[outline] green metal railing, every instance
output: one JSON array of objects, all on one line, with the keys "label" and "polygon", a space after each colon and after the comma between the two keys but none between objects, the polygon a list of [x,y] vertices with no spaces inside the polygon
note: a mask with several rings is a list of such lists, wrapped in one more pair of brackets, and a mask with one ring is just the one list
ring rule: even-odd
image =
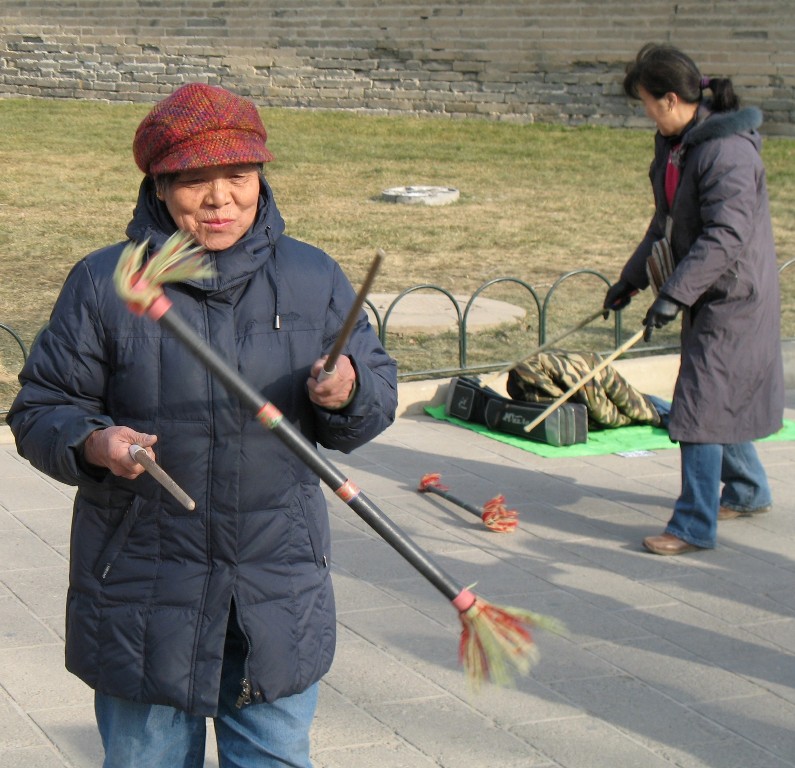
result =
[{"label": "green metal railing", "polygon": [[[401,301],[414,292],[425,290],[440,293],[449,301],[455,313],[455,331],[457,335],[457,365],[444,368],[405,370],[399,373],[399,379],[442,378],[457,375],[473,375],[504,369],[511,361],[496,360],[477,365],[469,364],[468,345],[471,334],[469,326],[471,313],[477,300],[487,290],[498,284],[514,284],[526,292],[537,315],[538,323],[537,343],[539,347],[547,342],[550,326],[549,319],[557,294],[565,284],[576,277],[589,276],[604,284],[604,290],[611,284],[608,278],[600,272],[589,269],[579,269],[563,274],[553,283],[542,301],[533,286],[521,279],[509,276],[494,278],[480,285],[463,306],[450,291],[440,286],[428,283],[419,284],[403,290],[389,304],[382,317],[370,299],[365,300],[373,324],[383,346],[389,351],[389,321]],[[24,365],[30,350],[15,329],[6,323],[0,323],[0,330],[11,336],[10,347],[19,347]],[[622,312],[613,313],[613,349],[617,349],[623,341]],[[676,345],[659,346],[644,346],[643,354],[656,354],[678,350]],[[795,258],[783,263],[779,268],[779,275],[795,263]],[[5,414],[10,403],[0,403],[0,415]],[[31,343],[31,348],[46,324],[40,329]],[[596,297],[601,301],[603,292]]]},{"label": "green metal railing", "polygon": [[[410,294],[422,290],[438,292],[445,296],[454,310],[456,318],[455,328],[458,341],[458,365],[452,367],[415,370],[404,370],[399,373],[399,379],[439,378],[467,374],[472,375],[503,369],[510,361],[496,360],[480,365],[471,365],[468,358],[468,346],[470,338],[469,318],[477,299],[488,289],[498,284],[511,283],[522,287],[529,295],[538,318],[537,345],[542,346],[548,341],[550,327],[549,318],[557,294],[566,283],[576,277],[593,276],[604,285],[604,291],[611,284],[608,278],[600,272],[590,269],[577,269],[561,275],[552,285],[542,301],[533,286],[523,280],[513,277],[501,277],[492,279],[478,287],[465,304],[462,312],[461,304],[450,291],[437,285],[426,283],[413,286],[401,292],[391,301],[382,318],[372,302],[365,302],[372,313],[371,318],[383,346],[389,351],[390,347],[388,334],[390,317],[403,299]],[[622,344],[622,330],[621,313],[614,313],[614,349]],[[671,347],[653,347],[645,350],[658,352]],[[603,291],[598,297],[601,303]]]}]

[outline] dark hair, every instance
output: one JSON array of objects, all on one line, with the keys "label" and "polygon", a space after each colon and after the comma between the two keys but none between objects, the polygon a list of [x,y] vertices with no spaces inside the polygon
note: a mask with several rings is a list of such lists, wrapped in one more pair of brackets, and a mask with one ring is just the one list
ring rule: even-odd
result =
[{"label": "dark hair", "polygon": [[672,92],[687,103],[697,103],[702,100],[704,87],[710,88],[712,92],[711,107],[713,111],[719,112],[735,110],[740,106],[730,78],[702,78],[698,68],[692,59],[674,46],[648,43],[641,48],[634,61],[627,65],[623,86],[627,97],[638,99],[640,87],[656,98],[661,98],[667,93]]}]

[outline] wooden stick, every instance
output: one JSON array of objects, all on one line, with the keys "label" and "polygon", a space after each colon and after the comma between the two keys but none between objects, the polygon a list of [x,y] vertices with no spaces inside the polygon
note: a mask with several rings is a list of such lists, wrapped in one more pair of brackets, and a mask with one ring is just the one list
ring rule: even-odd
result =
[{"label": "wooden stick", "polygon": [[521,358],[508,365],[508,366],[481,381],[481,386],[487,386],[492,382],[533,356],[551,347],[556,345],[566,337],[587,325],[600,316],[604,315],[604,308],[600,308],[592,314],[583,319],[579,323],[551,339],[545,342]]},{"label": "wooden stick", "polygon": [[195,509],[196,505],[194,500],[154,461],[149,456],[146,451],[141,445],[130,445],[129,452],[134,461],[135,461],[143,466],[161,486],[165,488],[182,506],[191,511]]},{"label": "wooden stick", "polygon": [[383,250],[379,248],[371,264],[370,268],[351,308],[338,335],[321,372],[317,381],[321,381],[336,374],[336,362],[355,325],[367,295],[371,287],[377,272],[385,255]]},{"label": "wooden stick", "polygon": [[523,428],[525,432],[530,432],[577,392],[587,383],[591,380],[614,360],[638,342],[643,336],[645,332],[645,328],[639,331],[632,337],[613,352],[587,374],[577,382],[571,388],[552,403],[537,417],[531,422]]}]

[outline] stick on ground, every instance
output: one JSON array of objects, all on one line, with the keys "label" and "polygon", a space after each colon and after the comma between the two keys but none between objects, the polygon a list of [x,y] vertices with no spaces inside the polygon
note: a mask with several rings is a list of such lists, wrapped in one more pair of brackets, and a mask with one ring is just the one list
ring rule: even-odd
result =
[{"label": "stick on ground", "polygon": [[457,505],[481,519],[485,526],[490,530],[501,533],[509,533],[515,531],[518,525],[518,513],[514,510],[507,509],[505,505],[505,497],[501,495],[496,496],[485,503],[481,509],[449,492],[449,488],[440,482],[440,475],[436,473],[430,473],[423,476],[418,487],[419,492],[433,493]]}]

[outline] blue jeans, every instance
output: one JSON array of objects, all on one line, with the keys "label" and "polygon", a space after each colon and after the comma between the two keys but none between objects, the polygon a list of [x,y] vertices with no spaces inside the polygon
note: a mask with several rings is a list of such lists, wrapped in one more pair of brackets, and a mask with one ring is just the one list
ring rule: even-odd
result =
[{"label": "blue jeans", "polygon": [[[237,638],[228,638],[225,650],[218,713],[214,721],[220,768],[311,768],[309,733],[317,704],[318,688],[317,682],[302,693],[280,699],[272,703],[253,703],[238,709],[236,703],[241,687],[245,648]],[[103,768],[203,768],[205,755],[206,719],[202,716],[193,716],[170,706],[141,704],[98,693],[95,697],[95,714],[105,753]]]},{"label": "blue jeans", "polygon": [[766,474],[752,442],[725,445],[680,442],[682,487],[681,494],[674,507],[674,511],[665,531],[693,545],[704,548],[715,548],[717,533],[717,516],[719,507],[723,506],[742,511],[752,511],[771,504],[772,498]]},{"label": "blue jeans", "polygon": [[651,402],[660,417],[660,426],[667,430],[669,422],[671,407],[671,402],[656,396],[646,394],[645,396],[647,400]]}]

